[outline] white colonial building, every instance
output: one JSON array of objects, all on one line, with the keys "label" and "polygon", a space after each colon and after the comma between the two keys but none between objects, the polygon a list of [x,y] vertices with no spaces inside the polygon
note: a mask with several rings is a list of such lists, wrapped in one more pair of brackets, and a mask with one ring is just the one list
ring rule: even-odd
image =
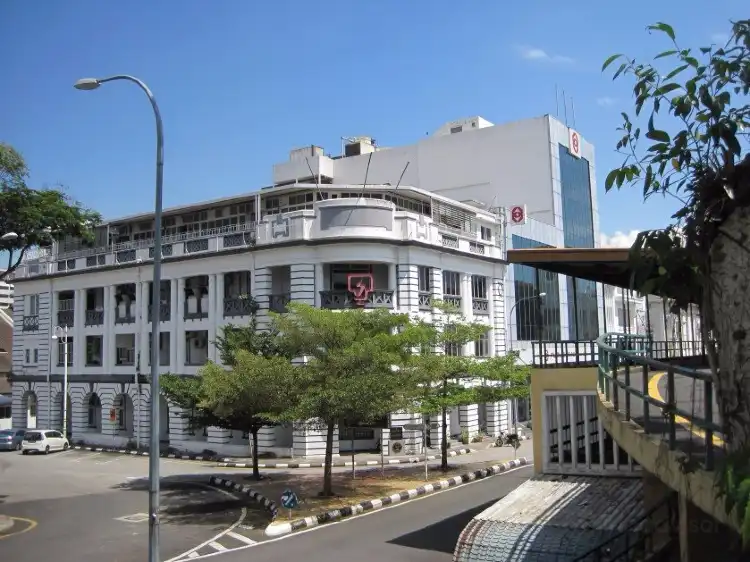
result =
[{"label": "white colonial building", "polygon": [[[269,310],[282,311],[290,300],[335,309],[353,307],[349,275],[372,279],[366,305],[430,316],[432,299],[449,300],[459,305],[467,318],[487,324],[487,336],[459,351],[485,357],[505,353],[505,211],[463,203],[417,188],[397,185],[398,176],[388,185],[335,185],[310,148],[293,153],[291,162],[303,171],[315,164],[314,183],[289,182],[253,193],[165,210],[163,222],[163,278],[159,302],[152,302],[153,214],[144,214],[111,221],[97,228],[95,248],[83,248],[73,242],[30,257],[15,273],[12,397],[15,427],[62,426],[64,338],[53,339],[55,326],[68,327],[69,430],[74,441],[119,446],[146,441],[149,429],[150,313],[159,305],[162,319],[160,336],[160,371],[192,376],[208,361],[220,361],[213,342],[224,324],[241,323],[250,317],[250,295],[260,304],[260,321],[267,321]],[[211,427],[191,432],[178,408],[161,397],[160,429],[163,446],[182,451],[212,451],[226,455],[247,454],[247,435]],[[259,440],[260,450],[282,455],[313,456],[323,453],[324,438],[318,431],[267,428]],[[481,426],[494,435],[506,426],[509,407],[504,403],[463,406],[451,416],[451,434],[477,433]],[[389,451],[388,432],[358,429],[341,431],[340,448],[375,449],[383,438],[384,450]],[[421,435],[404,432],[406,452],[421,448]],[[417,421],[412,414],[391,414],[391,427]],[[436,429],[430,437],[434,446],[440,437]]]}]

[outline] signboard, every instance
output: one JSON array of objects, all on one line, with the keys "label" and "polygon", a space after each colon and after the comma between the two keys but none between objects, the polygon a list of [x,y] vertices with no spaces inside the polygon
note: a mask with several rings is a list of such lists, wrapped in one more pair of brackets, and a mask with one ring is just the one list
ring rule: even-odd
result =
[{"label": "signboard", "polygon": [[111,408],[109,412],[109,420],[111,423],[115,423],[117,419],[117,413],[115,408]]},{"label": "signboard", "polygon": [[402,440],[403,438],[403,428],[401,427],[391,427],[390,430],[390,436],[391,440]]},{"label": "signboard", "polygon": [[367,302],[369,295],[374,289],[374,280],[372,274],[349,274],[347,277],[347,282],[348,290],[352,295],[355,304],[359,306],[364,306]]},{"label": "signboard", "polygon": [[579,133],[573,129],[569,129],[569,142],[568,147],[570,154],[576,158],[581,158],[581,139]]},{"label": "signboard", "polygon": [[406,430],[411,431],[423,431],[424,427],[424,425],[419,423],[412,423],[410,424],[406,424],[402,427]]},{"label": "signboard", "polygon": [[384,417],[365,422],[360,420],[347,420],[343,419],[339,421],[339,427],[355,428],[378,429],[388,429],[389,425],[389,421],[388,416],[384,416]]},{"label": "signboard", "polygon": [[297,495],[290,489],[286,489],[282,494],[281,499],[281,503],[283,507],[291,510],[299,506],[299,500]]},{"label": "signboard", "polygon": [[518,205],[510,207],[510,218],[513,225],[522,225],[526,224],[527,216],[526,209],[526,205]]}]

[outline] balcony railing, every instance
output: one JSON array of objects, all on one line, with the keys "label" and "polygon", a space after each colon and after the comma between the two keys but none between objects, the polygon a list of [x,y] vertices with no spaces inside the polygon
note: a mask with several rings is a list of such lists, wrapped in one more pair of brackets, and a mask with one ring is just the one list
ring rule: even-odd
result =
[{"label": "balcony railing", "polygon": [[478,315],[489,315],[489,300],[485,298],[472,298],[472,306],[473,314]]},{"label": "balcony railing", "polygon": [[[160,322],[166,322],[171,320],[171,308],[169,303],[162,303],[158,306],[160,306]],[[148,320],[152,322],[153,305],[149,305],[148,310]]]},{"label": "balcony railing", "polygon": [[189,308],[189,302],[186,300],[184,304],[184,320],[194,320],[207,319],[209,315],[208,310],[203,311],[202,306],[202,298],[197,303],[196,309],[192,311]]},{"label": "balcony railing", "polygon": [[224,317],[251,316],[257,309],[257,305],[253,299],[248,297],[238,297],[234,298],[225,298],[223,305],[223,313]]},{"label": "balcony railing", "polygon": [[269,297],[269,310],[279,313],[283,313],[287,311],[287,306],[291,300],[290,293],[279,293],[275,294],[271,294]]},{"label": "balcony railing", "polygon": [[[355,300],[352,293],[348,291],[337,291],[330,290],[326,291],[320,291],[321,301],[321,308],[334,309],[342,309],[355,308],[359,306]],[[393,303],[394,290],[374,290],[368,294],[363,308],[393,308],[394,302]]]},{"label": "balcony railing", "polygon": [[462,304],[462,300],[461,296],[455,295],[449,295],[443,294],[443,302],[446,304],[460,309]]},{"label": "balcony railing", "polygon": [[119,306],[115,308],[115,324],[130,324],[135,322],[135,317],[134,310],[136,305],[130,305],[125,307],[125,310],[121,310]]},{"label": "balcony railing", "polygon": [[64,310],[58,312],[57,317],[57,322],[59,326],[63,326],[74,327],[74,310]]},{"label": "balcony railing", "polygon": [[86,310],[85,313],[85,326],[99,326],[104,324],[104,310]]},{"label": "balcony railing", "polygon": [[26,332],[39,331],[39,315],[31,315],[23,317],[22,331]]},{"label": "balcony railing", "polygon": [[419,309],[427,311],[431,310],[432,306],[432,293],[425,291],[420,291],[418,295],[418,301]]}]

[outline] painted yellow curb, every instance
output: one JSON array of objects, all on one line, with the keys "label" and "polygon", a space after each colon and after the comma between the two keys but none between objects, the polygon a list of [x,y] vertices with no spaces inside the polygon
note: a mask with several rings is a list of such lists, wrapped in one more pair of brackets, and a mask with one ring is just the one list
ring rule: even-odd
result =
[{"label": "painted yellow curb", "polygon": [[[9,519],[15,522],[19,522],[27,524],[26,526],[20,530],[12,532],[5,534],[0,534],[0,540],[2,540],[28,532],[32,530],[36,527],[38,523],[34,520],[20,517],[6,516]],[[16,526],[14,525],[11,529]]]},{"label": "painted yellow curb", "polygon": [[[648,386],[648,392],[650,396],[666,404],[667,400],[661,396],[658,386],[659,382],[667,373],[656,373],[650,380]],[[704,430],[694,427],[689,420],[681,416],[675,415],[675,422],[692,433],[694,435],[705,440],[705,434]],[[717,446],[723,446],[726,444],[720,436],[713,434],[713,444]]]}]

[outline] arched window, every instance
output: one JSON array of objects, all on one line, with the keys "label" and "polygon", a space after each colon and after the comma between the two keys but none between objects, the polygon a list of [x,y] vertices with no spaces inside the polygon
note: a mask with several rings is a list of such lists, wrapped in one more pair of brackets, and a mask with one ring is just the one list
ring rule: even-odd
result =
[{"label": "arched window", "polygon": [[101,408],[102,408],[100,399],[96,393],[93,393],[90,397],[88,403],[88,428],[100,429],[101,425]]}]

